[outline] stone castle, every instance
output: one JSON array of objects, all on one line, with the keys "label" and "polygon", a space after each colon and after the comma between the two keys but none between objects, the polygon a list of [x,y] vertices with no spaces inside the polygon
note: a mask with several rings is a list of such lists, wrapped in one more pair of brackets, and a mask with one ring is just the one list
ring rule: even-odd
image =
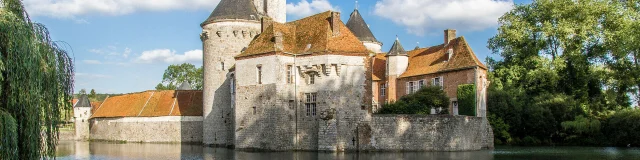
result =
[{"label": "stone castle", "polygon": [[[286,0],[221,0],[217,7],[201,25],[204,31],[200,34],[204,52],[204,91],[189,91],[182,89],[175,91],[149,91],[107,98],[90,117],[90,139],[148,142],[200,142],[205,145],[232,147],[240,149],[350,151],[373,150],[426,151],[451,151],[474,150],[492,147],[492,131],[485,117],[486,68],[477,58],[463,37],[456,37],[456,30],[446,30],[443,45],[405,51],[397,38],[388,53],[381,52],[382,44],[375,37],[357,9],[352,12],[346,25],[340,18],[340,12],[328,11],[286,23]],[[428,85],[441,86],[450,98],[452,115],[378,115],[374,114],[381,104],[395,100]],[[456,88],[462,84],[473,84],[477,86],[477,116],[457,116]]]}]

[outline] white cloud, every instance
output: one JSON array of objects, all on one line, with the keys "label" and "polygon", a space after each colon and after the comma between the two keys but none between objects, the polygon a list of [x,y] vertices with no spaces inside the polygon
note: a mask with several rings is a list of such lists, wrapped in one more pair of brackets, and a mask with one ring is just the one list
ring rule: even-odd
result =
[{"label": "white cloud", "polygon": [[84,60],[82,61],[86,64],[102,64],[102,62],[97,60]]},{"label": "white cloud", "polygon": [[188,62],[202,62],[203,55],[203,51],[201,50],[194,50],[188,51],[183,54],[176,54],[176,52],[168,49],[156,49],[158,50],[154,50],[146,51],[142,52],[141,56],[138,57],[136,61],[139,63],[156,63],[161,62],[173,64],[176,64]]},{"label": "white cloud", "polygon": [[307,0],[301,0],[301,1],[296,4],[297,3],[290,3],[286,5],[286,10],[287,14],[292,16],[296,18],[299,18],[309,16],[318,13],[328,11],[328,10],[339,11],[339,7],[333,6],[327,1],[329,0],[311,0],[311,3]]},{"label": "white cloud", "polygon": [[112,78],[112,76],[100,74],[96,74],[84,73],[75,73],[75,76],[78,77],[88,78],[92,79],[107,78]]},{"label": "white cloud", "polygon": [[23,2],[30,15],[35,16],[44,16],[62,18],[72,18],[77,16],[94,14],[109,15],[123,15],[141,11],[158,11],[181,10],[195,10],[202,9],[213,10],[220,0],[24,0]]},{"label": "white cloud", "polygon": [[374,13],[378,16],[392,20],[393,22],[406,27],[409,32],[419,35],[423,35],[426,30],[435,29],[443,29],[448,28],[471,31],[484,29],[497,26],[498,18],[513,8],[514,4],[512,0],[381,0],[376,3]]}]

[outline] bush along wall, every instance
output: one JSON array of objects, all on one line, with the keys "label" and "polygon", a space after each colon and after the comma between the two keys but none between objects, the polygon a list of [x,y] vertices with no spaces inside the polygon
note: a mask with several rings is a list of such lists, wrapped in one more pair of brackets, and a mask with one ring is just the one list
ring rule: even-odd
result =
[{"label": "bush along wall", "polygon": [[476,116],[476,86],[473,84],[464,84],[458,86],[457,91],[458,109],[459,115]]}]

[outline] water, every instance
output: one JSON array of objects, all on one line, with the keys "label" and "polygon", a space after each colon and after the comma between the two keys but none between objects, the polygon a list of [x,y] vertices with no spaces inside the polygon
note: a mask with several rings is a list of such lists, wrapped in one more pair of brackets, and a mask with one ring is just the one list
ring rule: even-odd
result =
[{"label": "water", "polygon": [[454,159],[493,160],[517,160],[521,159],[534,160],[631,160],[637,159],[640,160],[640,148],[586,147],[498,147],[493,150],[474,151],[464,152],[380,152],[358,153],[338,153],[316,152],[255,152],[239,151],[223,148],[202,147],[201,145],[175,144],[152,144],[130,143],[121,144],[117,143],[99,142],[85,142],[61,141],[57,153],[58,159],[94,159],[98,160],[109,159],[126,159],[149,160],[180,159],[184,159],[229,160],[273,159],[282,160],[334,159],[355,160],[385,160],[389,159],[393,160],[414,159]]}]

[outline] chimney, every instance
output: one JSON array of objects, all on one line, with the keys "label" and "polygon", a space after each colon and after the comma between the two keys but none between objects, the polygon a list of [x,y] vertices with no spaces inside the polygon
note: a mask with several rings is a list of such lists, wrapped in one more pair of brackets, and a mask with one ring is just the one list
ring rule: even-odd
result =
[{"label": "chimney", "polygon": [[264,16],[263,18],[262,16],[261,23],[261,32],[264,32],[269,26],[273,25],[274,21],[270,18],[266,16]]},{"label": "chimney", "polygon": [[340,35],[340,22],[341,24],[340,17],[340,12],[331,12],[331,16],[330,20],[332,32],[333,32],[333,36],[337,36]]},{"label": "chimney", "polygon": [[283,33],[278,31],[279,32],[274,33],[274,37],[275,45],[276,49],[281,50],[283,50]]},{"label": "chimney", "polygon": [[444,44],[447,45],[448,45],[450,41],[456,38],[456,30],[452,29],[447,29],[445,30],[444,31]]}]

